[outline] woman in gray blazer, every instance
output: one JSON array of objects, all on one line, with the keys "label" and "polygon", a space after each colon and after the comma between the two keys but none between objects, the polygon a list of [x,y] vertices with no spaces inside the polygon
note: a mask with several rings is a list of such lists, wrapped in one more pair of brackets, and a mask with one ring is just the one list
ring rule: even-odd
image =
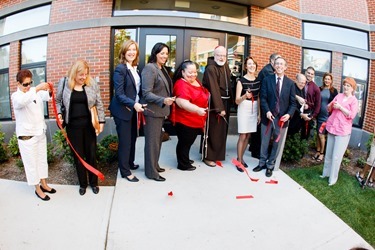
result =
[{"label": "woman in gray blazer", "polygon": [[166,170],[160,167],[158,163],[161,149],[162,139],[162,127],[165,119],[170,113],[170,107],[176,99],[171,97],[172,89],[172,81],[165,67],[164,66],[167,61],[169,53],[169,47],[163,43],[156,43],[153,48],[147,64],[142,71],[141,77],[142,81],[142,88],[143,102],[147,104],[147,109],[145,109],[144,113],[146,124],[144,127],[145,141],[145,158],[144,162],[145,166],[145,174],[147,178],[157,181],[165,181],[165,178],[159,175],[159,172],[163,172]]},{"label": "woman in gray blazer", "polygon": [[[68,137],[74,148],[83,159],[89,164],[94,167],[96,166],[96,136],[103,131],[105,120],[105,115],[99,87],[95,81],[90,76],[88,63],[83,60],[77,60],[71,67],[68,72],[68,76],[60,80],[56,97],[56,104],[58,111],[58,117],[62,123],[61,107],[63,103],[66,109],[65,116],[66,130]],[[87,175],[88,174],[89,183],[92,189],[93,193],[97,194],[99,192],[98,181],[98,177],[94,174],[88,171],[74,154],[74,160],[78,176],[80,187],[79,191],[80,195],[84,195],[88,186]],[[93,127],[91,113],[91,109],[95,106],[97,110],[99,125],[98,131]]]}]

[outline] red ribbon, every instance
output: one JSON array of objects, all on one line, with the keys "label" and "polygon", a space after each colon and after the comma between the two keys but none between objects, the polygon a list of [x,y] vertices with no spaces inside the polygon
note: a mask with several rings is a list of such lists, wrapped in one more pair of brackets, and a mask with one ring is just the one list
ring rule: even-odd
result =
[{"label": "red ribbon", "polygon": [[251,195],[239,195],[241,196],[236,196],[236,199],[246,199],[255,198]]},{"label": "red ribbon", "polygon": [[176,105],[174,101],[172,104],[172,122],[173,126],[175,126],[176,120],[175,121],[176,113]]},{"label": "red ribbon", "polygon": [[138,112],[138,117],[137,126],[139,131],[141,123],[143,123],[143,126],[147,124],[146,123],[144,115],[142,112]]},{"label": "red ribbon", "polygon": [[266,184],[278,184],[278,181],[276,180],[272,180],[268,181],[265,181]]},{"label": "red ribbon", "polygon": [[97,176],[100,180],[104,180],[104,175],[99,171],[93,167],[81,158],[77,151],[75,150],[68,137],[64,128],[63,128],[61,123],[58,117],[57,109],[55,100],[53,84],[49,82],[48,84],[49,84],[51,92],[52,101],[52,105],[56,119],[58,127],[61,129],[62,133],[66,140],[68,144],[76,155],[79,160],[85,168]]},{"label": "red ribbon", "polygon": [[260,179],[256,179],[251,177],[250,176],[247,170],[243,165],[242,163],[237,160],[233,158],[232,161],[233,164],[244,171],[247,175],[251,181],[256,182]]},{"label": "red ribbon", "polygon": [[278,124],[280,128],[278,137],[276,138],[275,142],[279,142],[281,135],[281,129],[284,125],[285,122],[280,120],[279,120]]},{"label": "red ribbon", "polygon": [[171,190],[169,193],[168,191],[168,196],[173,196],[173,192]]},{"label": "red ribbon", "polygon": [[323,122],[320,127],[319,129],[319,133],[323,134],[321,133],[323,133],[326,126],[326,122]]},{"label": "red ribbon", "polygon": [[220,161],[216,161],[216,165],[222,168],[223,168],[223,166],[221,162]]}]

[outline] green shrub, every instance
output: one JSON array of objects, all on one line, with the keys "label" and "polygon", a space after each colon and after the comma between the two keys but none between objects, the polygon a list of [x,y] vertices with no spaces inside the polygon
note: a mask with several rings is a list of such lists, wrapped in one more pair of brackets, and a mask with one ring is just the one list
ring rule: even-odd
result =
[{"label": "green shrub", "polygon": [[53,136],[53,140],[55,147],[54,146],[55,151],[55,155],[58,157],[61,157],[66,161],[71,164],[75,163],[74,162],[73,153],[70,148],[70,147],[66,141],[66,140],[62,132],[62,130],[57,130]]},{"label": "green shrub", "polygon": [[7,153],[7,148],[6,148],[4,143],[5,141],[5,134],[6,133],[2,132],[1,127],[1,123],[0,125],[0,163],[3,162],[5,162],[9,160],[8,151]]},{"label": "green shrub", "polygon": [[24,167],[24,165],[21,157],[18,157],[16,161],[16,166],[21,169],[25,168]]},{"label": "green shrub", "polygon": [[19,156],[20,154],[20,152],[18,144],[18,140],[16,134],[14,133],[12,137],[11,137],[7,146],[11,155],[14,157],[15,156]]},{"label": "green shrub", "polygon": [[308,150],[308,142],[305,140],[301,140],[300,135],[301,134],[297,133],[293,135],[288,135],[286,139],[285,146],[283,151],[282,160],[288,162],[298,162],[304,155]]},{"label": "green shrub", "polygon": [[351,158],[343,157],[341,164],[344,168],[345,167],[349,166],[351,160],[349,159]]},{"label": "green shrub", "polygon": [[47,146],[47,162],[50,163],[54,162],[55,160],[54,149],[54,145],[52,143],[48,143]]},{"label": "green shrub", "polygon": [[361,168],[363,168],[365,166],[366,162],[366,161],[363,157],[359,157],[357,160],[357,166]]},{"label": "green shrub", "polygon": [[118,149],[117,151],[118,144],[118,140],[117,136],[113,135],[106,135],[101,141],[98,145],[97,150],[97,155],[98,161],[103,163],[108,162],[106,163],[111,163],[117,160],[118,158]]},{"label": "green shrub", "polygon": [[371,134],[367,142],[366,141],[367,156],[368,157],[369,157],[372,143],[374,139],[374,134]]}]

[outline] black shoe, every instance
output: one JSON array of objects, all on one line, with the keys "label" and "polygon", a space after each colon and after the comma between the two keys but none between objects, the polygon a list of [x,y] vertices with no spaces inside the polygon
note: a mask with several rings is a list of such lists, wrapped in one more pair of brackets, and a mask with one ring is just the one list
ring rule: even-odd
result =
[{"label": "black shoe", "polygon": [[273,170],[271,169],[267,169],[265,174],[267,178],[268,177],[271,177],[272,175]]},{"label": "black shoe", "polygon": [[246,168],[248,168],[248,165],[244,162],[242,162],[242,165]]},{"label": "black shoe", "polygon": [[42,185],[40,185],[41,190],[44,192],[46,192],[52,194],[56,193],[56,190],[53,188],[52,187],[50,191],[49,191],[45,189],[44,189]]},{"label": "black shoe", "polygon": [[86,188],[80,187],[79,189],[79,193],[82,197],[86,192]]},{"label": "black shoe", "polygon": [[94,194],[98,194],[99,192],[99,187],[98,186],[94,186],[93,188],[92,186],[92,190]]},{"label": "black shoe", "polygon": [[164,182],[166,179],[163,177],[159,175],[159,176],[155,178],[151,178],[154,180],[160,182]]},{"label": "black shoe", "polygon": [[135,176],[134,175],[132,179],[128,178],[130,177],[125,176],[126,179],[130,182],[137,182],[140,180]]},{"label": "black shoe", "polygon": [[191,166],[187,168],[183,168],[177,167],[177,169],[184,171],[193,171],[197,168],[193,166]]},{"label": "black shoe", "polygon": [[189,163],[192,164],[195,162],[193,160],[189,159]]},{"label": "black shoe", "polygon": [[239,172],[244,172],[244,170],[239,167],[236,167]]},{"label": "black shoe", "polygon": [[253,169],[254,172],[258,172],[264,169],[266,169],[266,167],[265,166],[261,166],[259,165]]},{"label": "black shoe", "polygon": [[157,169],[157,172],[165,172],[165,169],[164,168],[161,168]]},{"label": "black shoe", "polygon": [[139,166],[140,165],[136,164],[132,166],[130,166],[130,168],[131,170],[135,170],[139,168]]},{"label": "black shoe", "polygon": [[40,197],[36,191],[35,190],[35,195],[36,193],[37,197],[44,201],[46,201],[50,200],[50,197],[47,195],[44,196],[46,197],[42,198],[41,195]]}]

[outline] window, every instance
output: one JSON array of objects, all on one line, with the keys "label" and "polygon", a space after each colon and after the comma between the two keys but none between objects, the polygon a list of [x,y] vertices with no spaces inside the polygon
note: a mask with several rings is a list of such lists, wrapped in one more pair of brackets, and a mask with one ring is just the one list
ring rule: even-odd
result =
[{"label": "window", "polygon": [[10,98],[9,79],[9,51],[10,47],[11,46],[8,45],[0,47],[0,120],[9,119],[11,119]]},{"label": "window", "polygon": [[361,31],[335,26],[313,23],[303,22],[303,39],[320,41],[325,42],[334,43],[347,46],[361,49],[365,50],[369,50],[369,41],[368,32]]},{"label": "window", "polygon": [[49,24],[50,14],[50,5],[46,5],[48,6],[43,6],[20,12],[16,14],[11,15],[0,20],[0,35],[8,35],[8,34],[24,30]]},{"label": "window", "polygon": [[[29,39],[21,42],[21,63],[22,61],[21,68],[24,69],[28,69],[32,72],[33,76],[33,80],[34,82],[32,86],[35,86],[42,82],[46,82],[46,69],[47,47],[47,37],[40,37],[38,38]],[[46,101],[45,104],[45,117],[48,117],[48,106]]]},{"label": "window", "polygon": [[248,6],[235,4],[222,1],[210,1],[206,0],[196,1],[182,1],[166,0],[144,1],[116,0],[114,8],[114,16],[133,15],[139,16],[140,15],[148,15],[146,16],[154,15],[175,16],[196,18],[207,19],[238,23],[239,24],[248,25]]},{"label": "window", "polygon": [[307,49],[303,49],[303,70],[301,71],[305,72],[306,68],[310,66],[312,66],[315,70],[315,82],[318,86],[322,86],[322,78],[324,74],[324,73],[332,71],[331,70],[331,52],[322,51],[318,50]]},{"label": "window", "polygon": [[359,110],[357,115],[353,122],[353,124],[358,126],[362,126],[363,120],[364,110],[364,105],[366,102],[366,97],[368,77],[368,60],[347,55],[343,55],[343,79],[346,77],[350,77],[354,78],[357,84],[357,88],[355,94],[355,95],[358,100],[359,106]]}]

